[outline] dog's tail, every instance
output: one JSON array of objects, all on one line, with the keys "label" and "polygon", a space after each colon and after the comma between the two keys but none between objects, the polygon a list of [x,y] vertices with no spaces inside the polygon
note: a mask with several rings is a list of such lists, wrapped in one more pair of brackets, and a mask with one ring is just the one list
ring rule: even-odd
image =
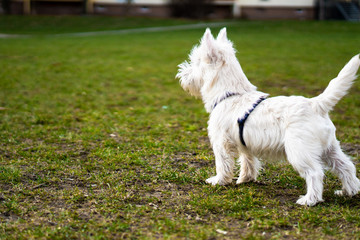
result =
[{"label": "dog's tail", "polygon": [[312,98],[313,102],[313,106],[318,113],[322,114],[326,114],[333,109],[333,108],[341,98],[345,96],[348,92],[357,76],[356,74],[358,70],[360,63],[359,53],[351,59],[343,68],[339,73],[337,77],[331,80],[328,86],[324,91],[324,92],[316,97]]}]

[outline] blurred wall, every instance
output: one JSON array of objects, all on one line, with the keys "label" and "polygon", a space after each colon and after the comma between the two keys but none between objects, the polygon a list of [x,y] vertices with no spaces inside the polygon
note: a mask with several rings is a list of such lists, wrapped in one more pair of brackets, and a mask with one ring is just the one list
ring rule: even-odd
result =
[{"label": "blurred wall", "polygon": [[[128,16],[170,17],[172,17],[174,12],[171,4],[173,0],[6,0],[10,2],[10,14],[43,14],[54,15],[85,14],[105,15]],[[206,15],[198,13],[198,18],[213,18],[217,19],[230,18],[261,19],[261,20],[270,19],[315,19],[316,13],[316,0],[208,0],[212,4],[211,11],[207,11]],[[26,10],[25,3],[30,1],[30,10]]]}]

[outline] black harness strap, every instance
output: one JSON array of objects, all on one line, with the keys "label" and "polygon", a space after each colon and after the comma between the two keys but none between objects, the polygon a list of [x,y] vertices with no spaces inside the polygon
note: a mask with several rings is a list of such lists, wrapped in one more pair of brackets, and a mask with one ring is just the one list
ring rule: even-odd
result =
[{"label": "black harness strap", "polygon": [[221,102],[228,98],[236,95],[241,95],[238,93],[227,92],[224,97],[222,97],[219,101],[214,104],[212,109],[213,109]]},{"label": "black harness strap", "polygon": [[263,101],[267,98],[266,97],[262,97],[254,103],[253,107],[245,113],[244,117],[240,119],[239,117],[238,121],[239,129],[240,139],[241,143],[246,147],[245,140],[244,142],[243,135],[243,131],[245,122],[249,116],[252,111]]}]

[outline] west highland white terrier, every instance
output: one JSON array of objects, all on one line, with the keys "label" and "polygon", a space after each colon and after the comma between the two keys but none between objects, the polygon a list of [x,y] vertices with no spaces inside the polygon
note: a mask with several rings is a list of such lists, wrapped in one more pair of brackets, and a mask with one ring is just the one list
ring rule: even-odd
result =
[{"label": "west highland white terrier", "polygon": [[280,96],[268,98],[268,94],[259,91],[246,77],[236,57],[232,43],[227,37],[226,28],[223,28],[215,39],[207,28],[199,44],[193,48],[189,56],[190,62],[186,61],[179,65],[179,70],[176,76],[180,81],[182,88],[194,96],[203,99],[206,111],[211,114],[208,123],[208,133],[215,157],[216,169],[216,175],[206,180],[206,183],[223,185],[231,183],[233,178],[235,163],[236,158],[240,165],[240,175],[236,182],[238,184],[256,180],[261,165],[259,159],[267,157],[273,158],[285,157],[299,174],[306,180],[307,192],[305,196],[301,196],[297,201],[298,204],[312,206],[322,201],[324,169],[329,169],[338,176],[342,183],[342,190],[338,190],[334,194],[352,196],[360,192],[360,182],[356,175],[356,168],[348,156],[343,153],[335,135],[336,128],[330,119],[328,114],[336,104],[348,91],[356,77],[356,73],[360,64],[359,54],[353,57],[330,83],[323,93],[313,98],[307,98],[300,96]]}]

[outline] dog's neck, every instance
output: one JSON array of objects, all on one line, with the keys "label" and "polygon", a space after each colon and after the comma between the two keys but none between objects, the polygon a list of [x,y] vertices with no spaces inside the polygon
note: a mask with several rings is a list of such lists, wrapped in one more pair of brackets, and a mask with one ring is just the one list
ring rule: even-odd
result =
[{"label": "dog's neck", "polygon": [[208,73],[207,77],[212,80],[206,82],[201,91],[202,98],[207,112],[210,113],[217,104],[221,101],[227,98],[227,95],[242,95],[253,92],[256,92],[256,86],[250,83],[246,76],[242,70],[240,65],[237,61],[236,64],[228,65],[224,66],[216,72]]}]

